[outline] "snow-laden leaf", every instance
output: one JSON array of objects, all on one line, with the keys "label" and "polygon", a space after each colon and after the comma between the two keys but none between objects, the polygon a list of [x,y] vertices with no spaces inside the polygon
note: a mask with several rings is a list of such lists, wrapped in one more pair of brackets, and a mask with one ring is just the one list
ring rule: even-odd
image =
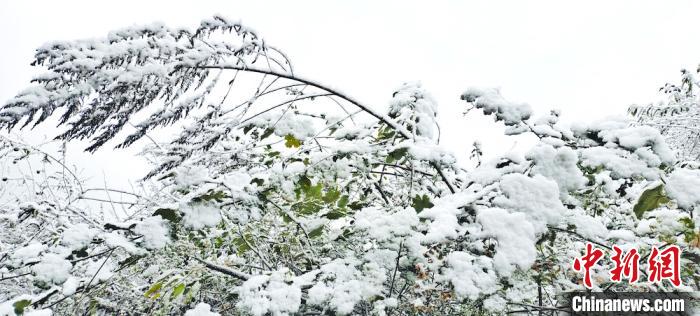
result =
[{"label": "snow-laden leaf", "polygon": [[285,146],[289,148],[297,148],[301,146],[301,141],[296,138],[292,135],[290,134],[288,134],[284,136],[285,142]]},{"label": "snow-laden leaf", "polygon": [[645,190],[640,196],[637,202],[634,206],[633,210],[637,218],[641,219],[646,212],[653,210],[671,201],[665,194],[663,185],[659,185],[653,188]]}]

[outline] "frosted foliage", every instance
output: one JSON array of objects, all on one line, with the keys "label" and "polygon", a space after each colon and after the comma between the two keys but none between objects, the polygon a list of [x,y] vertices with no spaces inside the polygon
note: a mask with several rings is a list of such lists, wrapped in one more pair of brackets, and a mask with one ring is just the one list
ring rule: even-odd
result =
[{"label": "frosted foliage", "polygon": [[534,263],[536,256],[535,242],[537,237],[536,232],[527,215],[523,213],[509,213],[504,210],[495,208],[480,210],[476,219],[483,226],[483,235],[487,237],[494,237],[497,241],[496,254],[493,259],[494,267],[500,276],[510,276],[516,268],[526,269]]},{"label": "frosted foliage", "polygon": [[486,115],[494,114],[497,120],[501,120],[507,125],[518,125],[524,120],[528,119],[532,114],[532,108],[527,104],[508,101],[501,95],[499,90],[491,88],[482,89],[480,88],[470,88],[462,94],[462,99],[468,102],[473,103],[475,107],[481,109]]},{"label": "frosted foliage", "polygon": [[346,260],[336,260],[321,267],[319,277],[320,281],[309,289],[309,303],[316,305],[322,305],[329,304],[331,308],[339,314],[343,315],[350,314],[353,310],[356,304],[373,296],[381,294],[381,285],[385,276],[381,272],[376,270],[376,267],[370,264],[362,270],[358,270],[356,267],[357,262]]},{"label": "frosted foliage", "polygon": [[678,169],[671,173],[666,181],[666,189],[669,196],[675,199],[679,207],[686,209],[690,209],[699,205],[700,205],[700,170],[694,170]]},{"label": "frosted foliage", "polygon": [[35,310],[29,311],[23,315],[27,316],[49,316],[53,315],[52,311],[49,309],[43,309],[39,310]]},{"label": "frosted foliage", "polygon": [[28,245],[15,250],[12,255],[12,258],[21,262],[28,262],[39,257],[40,253],[46,250],[47,246],[41,243],[37,242],[33,242]]},{"label": "frosted foliage", "polygon": [[238,290],[239,298],[239,302],[235,305],[240,309],[256,316],[270,315],[289,315],[298,311],[301,303],[301,290],[298,284],[295,284],[286,271],[277,271],[269,275],[256,276],[244,282]]},{"label": "frosted foliage", "polygon": [[205,227],[209,227],[216,226],[221,220],[221,215],[219,209],[209,205],[194,204],[196,205],[190,205],[183,207],[184,216],[183,221],[185,225],[193,229],[200,229]]},{"label": "frosted foliage", "polygon": [[208,179],[207,169],[201,166],[184,166],[175,170],[175,182],[179,187],[183,188],[187,188],[196,185],[198,185]]},{"label": "frosted foliage", "polygon": [[656,168],[651,168],[643,161],[632,156],[626,151],[618,149],[614,149],[603,147],[585,148],[581,153],[581,161],[584,166],[593,167],[601,166],[612,171],[611,175],[616,178],[643,177],[651,180],[659,178]]},{"label": "frosted foliage", "polygon": [[[51,43],[37,49],[34,64],[46,72],[0,108],[0,128],[11,128],[57,120],[62,131],[56,143],[31,145],[10,134],[0,134],[0,163],[4,187],[0,199],[0,314],[14,314],[14,302],[28,303],[25,313],[120,315],[124,314],[249,315],[498,315],[521,312],[546,313],[560,306],[556,293],[586,290],[571,264],[591,242],[607,253],[614,244],[637,248],[646,257],[651,245],[663,248],[673,243],[682,249],[681,287],[641,280],[634,285],[609,281],[610,260],[601,260],[594,266],[596,287],[619,291],[694,291],[699,274],[698,251],[700,164],[676,161],[665,132],[619,119],[563,125],[556,110],[534,118],[531,106],[504,98],[497,89],[467,89],[462,95],[466,112],[474,109],[505,124],[505,134],[530,147],[501,153],[485,152],[490,130],[479,131],[483,139],[471,146],[471,161],[441,144],[437,102],[420,83],[407,83],[387,94],[388,106],[379,111],[334,87],[297,75],[286,55],[239,23],[215,16],[191,30],[170,28],[160,24],[126,28],[95,39]],[[89,141],[88,151],[136,145],[153,168],[129,190],[107,184],[96,189],[65,152],[78,140]]]},{"label": "frosted foliage", "polygon": [[447,265],[441,273],[441,277],[450,282],[459,296],[474,299],[484,294],[489,294],[495,292],[498,288],[497,281],[497,277],[492,267],[491,259],[486,257],[476,257],[469,253],[461,252],[454,252],[449,254],[445,261]]},{"label": "frosted foliage", "polygon": [[585,184],[586,180],[581,170],[577,167],[578,159],[576,152],[570,148],[564,147],[556,149],[548,145],[534,147],[527,155],[527,158],[533,160],[535,165],[531,171],[535,174],[539,174],[555,181],[559,185],[560,194],[565,196],[568,192],[578,190]]},{"label": "frosted foliage", "polygon": [[68,229],[63,233],[61,241],[62,244],[72,249],[79,249],[85,247],[90,243],[97,232],[95,229],[90,228],[88,224],[80,223]]},{"label": "frosted foliage", "polygon": [[357,213],[357,217],[356,224],[359,229],[365,229],[372,238],[381,241],[390,241],[394,239],[398,236],[409,236],[415,231],[414,229],[418,224],[419,219],[413,210],[408,209],[392,214],[388,214],[384,211],[373,208],[367,208]]},{"label": "frosted foliage", "polygon": [[699,84],[695,74],[688,70],[682,69],[680,83],[667,83],[659,89],[661,96],[661,101],[645,105],[634,105],[629,108],[629,112],[638,125],[646,125],[659,131],[666,140],[667,144],[675,151],[678,158],[682,161],[700,161],[700,110],[698,92]]},{"label": "frosted foliage", "polygon": [[424,89],[420,83],[415,82],[413,83],[407,83],[403,85],[394,93],[390,103],[389,112],[389,116],[394,119],[400,124],[405,124],[408,130],[415,131],[416,135],[422,136],[432,140],[438,137],[436,130],[436,124],[435,119],[437,115],[437,106],[435,102],[428,92]]},{"label": "frosted foliage", "polygon": [[70,272],[72,267],[71,263],[57,254],[49,253],[42,256],[41,261],[33,266],[32,270],[36,275],[37,279],[41,281],[60,284],[67,280],[70,275]]},{"label": "frosted foliage", "polygon": [[162,248],[170,241],[168,223],[159,216],[155,216],[144,219],[135,225],[134,232],[143,236],[143,244],[146,249],[158,249]]},{"label": "frosted foliage", "polygon": [[220,314],[211,311],[211,307],[209,304],[205,303],[199,303],[192,309],[187,310],[184,314],[184,316],[220,316]]},{"label": "frosted foliage", "polygon": [[138,255],[144,253],[145,251],[144,249],[140,248],[134,243],[132,242],[123,235],[116,232],[109,232],[101,236],[104,240],[105,244],[111,247],[117,248],[117,247],[122,249],[132,254]]},{"label": "frosted foliage", "polygon": [[558,187],[554,181],[539,175],[531,178],[520,174],[511,174],[503,176],[501,183],[501,189],[505,196],[497,198],[494,203],[504,208],[509,208],[523,213],[529,217],[534,225],[535,231],[539,233],[543,232],[546,224],[557,224],[561,218],[564,212],[564,208],[559,198],[559,191]]},{"label": "frosted foliage", "polygon": [[673,153],[667,145],[658,130],[645,126],[640,127],[634,127],[619,129],[601,131],[599,134],[605,141],[614,143],[623,148],[634,151],[634,150],[645,147],[650,147],[656,155],[658,155],[661,161],[665,163],[670,163],[674,162],[675,158]]}]

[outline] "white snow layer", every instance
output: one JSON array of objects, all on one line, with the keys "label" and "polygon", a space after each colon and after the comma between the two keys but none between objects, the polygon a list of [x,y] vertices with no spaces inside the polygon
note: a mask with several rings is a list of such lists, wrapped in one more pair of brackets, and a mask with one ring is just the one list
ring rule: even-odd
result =
[{"label": "white snow layer", "polygon": [[666,191],[670,197],[676,200],[678,206],[685,209],[689,209],[694,206],[700,204],[700,170],[679,169],[672,172],[666,181]]}]

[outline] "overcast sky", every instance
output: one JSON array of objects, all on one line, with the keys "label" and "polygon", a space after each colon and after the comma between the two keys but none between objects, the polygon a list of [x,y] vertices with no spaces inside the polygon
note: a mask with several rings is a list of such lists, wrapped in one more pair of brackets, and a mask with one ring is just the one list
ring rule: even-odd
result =
[{"label": "overcast sky", "polygon": [[[339,88],[378,109],[384,108],[394,88],[405,81],[421,81],[439,103],[444,143],[460,154],[466,153],[473,139],[482,138],[486,150],[492,155],[513,144],[487,135],[498,132],[497,126],[485,119],[461,119],[462,104],[458,95],[468,86],[499,86],[508,99],[529,102],[540,114],[554,108],[562,109],[565,120],[586,120],[613,115],[624,115],[628,104],[649,102],[656,98],[656,91],[664,82],[677,80],[681,67],[695,68],[700,59],[697,22],[698,6],[697,1],[579,1],[469,1],[274,1],[94,1],[3,1],[0,5],[0,42],[3,47],[0,60],[0,102],[4,102],[24,87],[35,73],[29,65],[34,48],[48,41],[100,37],[115,28],[160,21],[172,26],[195,27],[201,19],[217,13],[243,22],[290,56],[297,73]],[[133,154],[104,149],[94,156],[80,156],[89,170],[99,170]],[[105,174],[121,179],[136,176],[146,168],[141,163],[125,172],[108,167]],[[48,129],[38,129],[34,136]]]}]

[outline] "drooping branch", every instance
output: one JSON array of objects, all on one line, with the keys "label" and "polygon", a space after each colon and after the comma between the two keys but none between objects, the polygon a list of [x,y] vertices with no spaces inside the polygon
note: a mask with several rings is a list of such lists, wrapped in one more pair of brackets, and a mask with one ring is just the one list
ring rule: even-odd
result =
[{"label": "drooping branch", "polygon": [[407,130],[394,122],[389,118],[373,110],[369,107],[361,103],[355,99],[337,90],[324,85],[309,79],[289,74],[279,72],[272,70],[255,68],[233,65],[211,65],[209,66],[197,66],[194,68],[209,69],[220,69],[235,70],[262,74],[274,76],[302,83],[328,92],[356,106],[377,119],[386,124],[406,138],[412,138],[412,134]]},{"label": "drooping branch", "polygon": [[[234,65],[201,65],[194,68],[207,69],[220,69],[242,71],[274,76],[302,83],[323,90],[344,100],[350,103],[374,117],[394,130],[402,136],[408,139],[413,139],[413,134],[402,126],[393,121],[392,119],[375,111],[368,106],[361,103],[352,97],[337,90],[312,80],[294,75],[275,71],[268,69],[263,69]],[[433,168],[437,171],[442,180],[447,186],[451,193],[457,192],[454,187],[444,173],[436,164],[432,163]]]},{"label": "drooping branch", "polygon": [[203,264],[209,269],[226,274],[227,275],[243,280],[248,280],[251,276],[245,273],[238,271],[225,267],[217,265],[195,257],[194,259]]}]

